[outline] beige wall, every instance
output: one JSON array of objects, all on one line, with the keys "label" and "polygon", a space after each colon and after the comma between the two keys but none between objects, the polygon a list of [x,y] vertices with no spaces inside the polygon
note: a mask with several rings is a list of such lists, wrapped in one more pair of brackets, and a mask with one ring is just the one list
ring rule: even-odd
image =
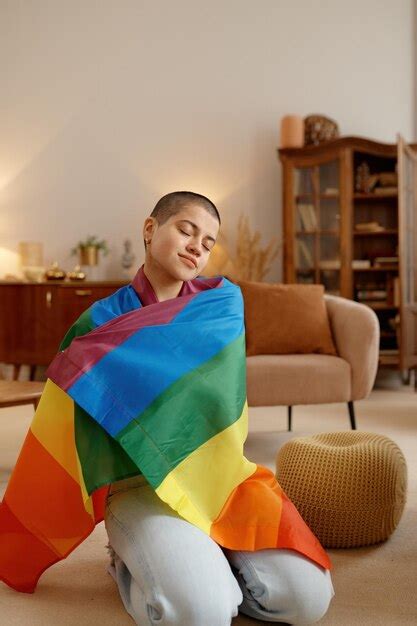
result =
[{"label": "beige wall", "polygon": [[[412,140],[415,122],[412,0],[336,0],[327,3],[304,0],[185,0],[167,1],[115,0],[11,0],[0,3],[0,275],[13,269],[18,240],[43,240],[47,262],[57,259],[68,269],[74,264],[68,252],[78,239],[91,232],[108,239],[113,250],[103,269],[108,277],[119,275],[123,238],[132,237],[138,264],[143,260],[141,225],[160,196],[175,189],[190,189],[208,195],[219,207],[231,246],[234,242],[237,218],[241,212],[249,215],[252,227],[261,230],[265,245],[273,234],[281,235],[281,176],[276,154],[279,118],[288,112],[304,115],[317,111],[337,119],[342,133],[368,136],[393,143],[397,130]],[[280,277],[280,263],[276,263],[268,279]]]}]

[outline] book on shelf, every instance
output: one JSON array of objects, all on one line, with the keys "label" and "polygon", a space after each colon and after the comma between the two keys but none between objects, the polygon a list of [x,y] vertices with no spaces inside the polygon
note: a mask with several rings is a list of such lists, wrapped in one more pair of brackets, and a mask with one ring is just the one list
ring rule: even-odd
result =
[{"label": "book on shelf", "polygon": [[375,257],[374,260],[374,265],[378,267],[386,265],[397,265],[399,260],[397,256],[381,256],[379,257]]},{"label": "book on shelf", "polygon": [[400,284],[398,276],[388,276],[386,284],[387,288],[387,301],[392,304],[396,307],[400,307]]},{"label": "book on shelf", "polygon": [[304,230],[309,231],[315,230],[317,227],[317,220],[316,215],[313,204],[297,204],[300,217],[301,224]]},{"label": "book on shelf", "polygon": [[371,308],[372,309],[376,309],[385,308],[386,306],[390,306],[386,300],[376,300],[372,298],[371,300],[366,299],[362,300],[358,300],[361,304],[365,304]]},{"label": "book on shelf", "polygon": [[393,303],[394,305],[399,307],[400,305],[400,284],[399,277],[395,277],[393,281]]},{"label": "book on shelf", "polygon": [[371,267],[371,261],[368,259],[353,259],[352,262],[352,269],[366,269]]},{"label": "book on shelf", "polygon": [[296,191],[296,195],[311,195],[313,190],[313,185],[312,176],[311,172],[307,169],[303,168],[294,168],[293,172],[294,182],[294,188]]},{"label": "book on shelf", "polygon": [[355,224],[354,229],[355,231],[362,232],[380,232],[385,230],[385,227],[381,225],[376,221],[372,221],[370,222],[364,222]]},{"label": "book on shelf", "polygon": [[376,195],[385,196],[393,196],[397,194],[399,189],[395,186],[386,186],[384,187],[376,187],[372,192]]},{"label": "book on shelf", "polygon": [[359,301],[366,300],[376,300],[374,301],[382,300],[386,300],[387,296],[387,290],[383,289],[383,290],[364,289],[357,291],[357,297]]},{"label": "book on shelf", "polygon": [[323,270],[336,270],[340,269],[341,265],[340,259],[323,259],[319,261],[319,268]]},{"label": "book on shelf", "polygon": [[296,241],[296,265],[297,269],[312,268],[314,264],[313,261],[313,257],[311,251],[305,241],[298,239]]}]

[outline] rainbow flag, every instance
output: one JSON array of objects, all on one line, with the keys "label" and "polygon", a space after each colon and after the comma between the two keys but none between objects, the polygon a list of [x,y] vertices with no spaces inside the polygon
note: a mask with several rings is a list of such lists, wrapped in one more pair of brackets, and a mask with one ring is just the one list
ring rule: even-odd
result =
[{"label": "rainbow flag", "polygon": [[33,593],[40,576],[46,568],[65,557],[86,538],[103,518],[109,483],[142,473],[162,500],[224,547],[237,550],[256,550],[266,548],[287,548],[296,550],[326,568],[332,567],[327,554],[280,487],[271,471],[246,459],[242,452],[248,429],[248,411],[246,395],[246,364],[243,301],[240,288],[223,277],[215,277],[208,289],[143,307],[129,286],[96,303],[82,315],[67,334],[47,373],[47,383],[0,507],[0,579],[16,590]]}]

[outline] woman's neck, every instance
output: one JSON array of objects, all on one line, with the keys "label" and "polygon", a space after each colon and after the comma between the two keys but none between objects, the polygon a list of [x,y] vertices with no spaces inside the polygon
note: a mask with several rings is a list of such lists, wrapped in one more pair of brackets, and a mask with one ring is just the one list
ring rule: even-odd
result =
[{"label": "woman's neck", "polygon": [[156,266],[147,260],[146,259],[143,268],[144,274],[151,284],[152,287],[159,302],[177,297],[183,285],[183,281],[174,279],[173,277],[167,274],[163,268]]}]

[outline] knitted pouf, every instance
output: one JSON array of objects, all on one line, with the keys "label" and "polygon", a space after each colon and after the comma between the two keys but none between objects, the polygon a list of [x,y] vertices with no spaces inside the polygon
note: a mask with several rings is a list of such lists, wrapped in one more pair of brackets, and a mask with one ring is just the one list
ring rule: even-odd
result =
[{"label": "knitted pouf", "polygon": [[325,433],[292,439],[279,450],[277,457],[277,479],[304,519],[325,547],[346,548],[370,545],[387,539],[399,523],[406,501],[407,471],[405,459],[400,449],[391,439],[377,434],[355,431]]}]

